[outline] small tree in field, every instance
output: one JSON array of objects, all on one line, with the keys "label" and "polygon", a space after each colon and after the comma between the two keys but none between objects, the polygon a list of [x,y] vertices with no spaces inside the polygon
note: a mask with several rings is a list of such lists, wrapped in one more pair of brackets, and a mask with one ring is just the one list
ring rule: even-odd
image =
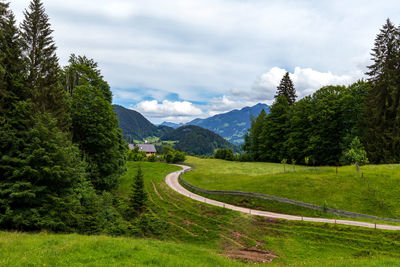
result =
[{"label": "small tree in field", "polygon": [[286,162],[287,164],[287,159],[285,158],[280,162],[283,164],[284,168],[284,172],[285,172]]},{"label": "small tree in field", "polygon": [[129,204],[131,212],[133,216],[139,216],[146,208],[147,194],[144,189],[144,182],[142,170],[140,166],[139,167],[136,176],[132,185],[132,190],[129,197],[130,197]]},{"label": "small tree in field", "polygon": [[344,157],[347,162],[347,163],[352,164],[364,165],[369,163],[366,152],[358,137],[355,137],[351,143],[348,151],[344,153]]}]

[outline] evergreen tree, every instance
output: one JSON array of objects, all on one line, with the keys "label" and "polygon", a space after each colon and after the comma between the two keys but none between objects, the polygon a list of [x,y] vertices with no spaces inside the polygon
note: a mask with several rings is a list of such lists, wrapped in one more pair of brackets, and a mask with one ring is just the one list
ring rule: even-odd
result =
[{"label": "evergreen tree", "polygon": [[101,90],[106,100],[111,103],[112,101],[112,94],[110,88],[108,84],[103,78],[97,64],[93,59],[89,59],[85,56],[77,56],[73,53],[70,57],[68,66],[64,67],[61,77],[61,82],[66,91],[73,97],[73,91],[75,87],[80,85],[88,81],[92,86],[97,88]]},{"label": "evergreen tree", "polygon": [[287,137],[288,131],[288,125],[290,113],[290,106],[288,101],[286,97],[281,95],[276,98],[274,103],[271,107],[270,112],[266,118],[262,127],[262,130],[259,137],[259,150],[258,152],[260,160],[264,161],[268,161],[281,162],[282,159],[287,157],[286,146]]},{"label": "evergreen tree", "polygon": [[141,167],[139,166],[137,173],[137,174],[134,179],[134,183],[132,185],[132,190],[130,196],[129,205],[131,209],[132,213],[133,216],[137,216],[139,215],[146,209],[147,193],[145,192],[143,175]]},{"label": "evergreen tree", "polygon": [[375,45],[371,53],[373,62],[367,74],[372,85],[368,98],[368,103],[366,111],[366,130],[363,140],[366,145],[368,156],[372,162],[379,163],[400,162],[400,108],[399,104],[400,98],[400,30],[394,26],[390,20],[388,19],[375,40]]},{"label": "evergreen tree", "polygon": [[66,130],[68,123],[68,99],[66,94],[61,88],[58,81],[59,69],[58,59],[56,55],[56,47],[52,36],[51,35],[53,31],[50,27],[49,20],[42,3],[40,0],[32,0],[29,6],[29,10],[24,11],[24,20],[21,25],[21,34],[23,51],[27,74],[26,87],[29,92],[29,96],[35,104],[35,112],[51,112],[58,120],[61,127]]},{"label": "evergreen tree", "polygon": [[23,64],[20,38],[13,13],[9,9],[9,4],[0,2],[0,114],[5,115],[17,100],[23,98],[23,90],[24,66]]},{"label": "evergreen tree", "polygon": [[88,163],[88,172],[93,185],[98,190],[110,190],[118,188],[118,178],[122,173],[124,169],[125,159],[125,154],[127,147],[125,141],[123,141],[121,131],[118,125],[118,121],[112,106],[105,98],[101,90],[86,83],[75,88],[71,112],[72,114],[72,123],[73,141],[79,145],[85,158]]},{"label": "evergreen tree", "polygon": [[[79,197],[75,191],[85,180],[84,163],[81,161],[78,148],[72,145],[67,134],[60,131],[57,126],[56,120],[52,118],[51,113],[35,115],[32,119],[33,125],[26,131],[17,148],[16,156],[2,155],[0,170],[1,175],[0,190],[0,227],[9,229],[30,230],[46,229],[56,231],[69,231],[77,226],[76,215],[79,211],[80,207]],[[5,140],[0,137],[2,148]]]},{"label": "evergreen tree", "polygon": [[248,134],[245,135],[245,142],[243,146],[243,150],[246,151],[251,159],[256,161],[260,160],[260,151],[259,144],[260,144],[259,140],[263,127],[266,116],[266,113],[263,109],[258,116],[257,117],[257,118],[252,117],[251,120],[251,126],[249,130]]},{"label": "evergreen tree", "polygon": [[295,88],[294,87],[292,80],[291,80],[288,72],[285,73],[287,74],[285,74],[280,82],[279,86],[277,88],[277,93],[275,96],[276,99],[279,96],[283,95],[286,97],[289,104],[289,105],[293,105],[295,102],[297,97]]}]

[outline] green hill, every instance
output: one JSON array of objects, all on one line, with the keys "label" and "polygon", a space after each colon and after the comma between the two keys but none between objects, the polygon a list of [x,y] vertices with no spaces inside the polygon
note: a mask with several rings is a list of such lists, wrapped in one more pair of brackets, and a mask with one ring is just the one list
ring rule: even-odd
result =
[{"label": "green hill", "polygon": [[227,141],[223,138],[217,134],[209,130],[202,128],[198,126],[190,125],[186,125],[188,126],[183,126],[168,133],[161,137],[161,141],[177,141],[175,148],[190,154],[201,155],[213,154],[214,150],[218,148],[228,148],[238,152],[239,148],[232,144]]},{"label": "green hill", "polygon": [[161,125],[157,127],[154,125],[138,112],[137,111],[125,108],[119,105],[114,105],[114,111],[116,112],[120,127],[122,130],[124,138],[127,142],[131,143],[135,140],[143,140],[149,137],[159,137],[174,130],[173,128],[166,126]]},{"label": "green hill", "polygon": [[[287,164],[252,162],[232,162],[214,159],[203,159],[192,157],[188,157],[187,161],[197,167],[184,175],[185,181],[202,188],[212,190],[227,190],[260,193],[286,198],[316,205],[323,206],[325,201],[328,207],[386,218],[400,219],[400,204],[399,199],[400,191],[399,187],[400,181],[400,165],[396,164],[388,165],[371,165],[361,166],[358,173],[355,166],[331,167],[310,167]],[[315,211],[273,201],[254,199],[244,197],[210,196],[208,197],[243,206],[289,214],[319,217],[325,217],[329,215]]]}]

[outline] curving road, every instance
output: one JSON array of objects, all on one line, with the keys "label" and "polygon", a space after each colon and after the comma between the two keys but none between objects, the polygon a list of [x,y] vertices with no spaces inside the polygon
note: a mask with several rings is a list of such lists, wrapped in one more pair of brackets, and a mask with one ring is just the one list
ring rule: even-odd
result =
[{"label": "curving road", "polygon": [[178,178],[180,174],[187,170],[191,169],[190,167],[183,165],[176,165],[183,168],[183,170],[171,173],[166,176],[166,182],[168,186],[177,192],[190,198],[201,202],[220,207],[242,212],[248,214],[266,217],[281,219],[303,221],[317,222],[337,224],[356,226],[388,230],[400,230],[400,226],[386,225],[355,221],[345,220],[339,220],[323,218],[318,218],[297,216],[264,211],[245,208],[233,205],[210,199],[204,197],[191,192],[186,189],[179,183]]}]

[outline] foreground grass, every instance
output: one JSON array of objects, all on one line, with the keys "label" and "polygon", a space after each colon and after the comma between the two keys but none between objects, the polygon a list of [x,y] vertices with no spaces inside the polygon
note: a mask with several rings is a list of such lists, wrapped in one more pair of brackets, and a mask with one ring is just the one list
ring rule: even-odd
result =
[{"label": "foreground grass", "polygon": [[[277,257],[271,262],[264,265],[269,266],[274,265],[309,266],[352,266],[356,265],[371,266],[384,266],[385,262],[390,266],[400,264],[400,233],[396,232],[316,223],[311,223],[276,220],[252,216],[212,206],[192,200],[173,191],[165,183],[165,176],[149,175],[154,172],[154,168],[159,169],[158,173],[162,173],[161,169],[172,168],[168,165],[160,163],[142,163],[141,167],[145,175],[145,185],[149,195],[149,209],[161,220],[169,224],[166,231],[155,237],[159,239],[198,245],[203,248],[212,249],[218,254],[224,255],[231,250],[237,249],[241,250],[254,247],[272,251]],[[138,163],[129,162],[127,176],[133,176],[137,169]],[[128,183],[119,189],[125,190]]]},{"label": "foreground grass", "polygon": [[[336,174],[336,167],[310,167],[286,165],[286,172],[282,164],[266,163],[250,163],[234,162],[212,159],[202,159],[189,157],[188,163],[196,165],[195,170],[184,175],[185,180],[192,184],[210,190],[231,190],[263,193],[278,196],[322,206],[326,200],[329,207],[355,212],[390,218],[400,218],[400,165],[370,165],[361,167],[360,173],[352,166],[339,167]],[[215,197],[215,198],[233,203],[284,213],[317,216],[327,216],[324,214],[270,201],[262,201],[246,199],[235,197]]]},{"label": "foreground grass", "polygon": [[[255,247],[269,252],[267,256],[263,254],[259,255],[259,260],[274,260],[269,263],[260,263],[255,266],[400,266],[400,233],[395,232],[316,223],[296,222],[277,220],[241,214],[241,213],[215,207],[189,199],[175,192],[164,183],[166,173],[179,169],[178,167],[162,163],[146,163],[140,163],[144,174],[146,190],[149,196],[149,205],[148,210],[158,218],[163,230],[157,233],[151,234],[149,239],[139,239],[120,237],[41,234],[0,233],[0,266],[94,266],[254,266],[254,264],[242,261],[228,259],[227,255],[235,256],[239,252]],[[127,167],[128,171],[122,178],[119,194],[123,195],[128,192],[139,164],[135,162],[128,162]]]},{"label": "foreground grass", "polygon": [[117,266],[240,266],[240,264],[236,263],[217,255],[214,251],[193,245],[142,239],[102,236],[85,236],[73,234],[69,235],[60,235],[42,233],[38,234],[8,233],[0,231],[0,266]]}]

